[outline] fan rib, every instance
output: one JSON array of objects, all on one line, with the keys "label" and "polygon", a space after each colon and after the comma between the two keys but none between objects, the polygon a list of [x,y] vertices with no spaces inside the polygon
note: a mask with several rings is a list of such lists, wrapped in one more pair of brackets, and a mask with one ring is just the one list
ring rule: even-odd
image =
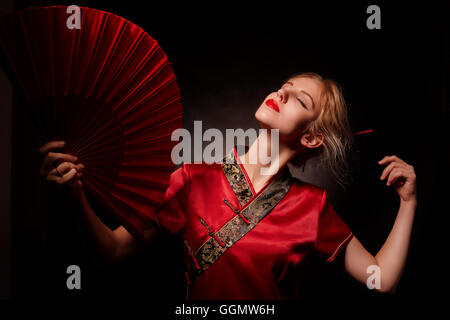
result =
[{"label": "fan rib", "polygon": [[70,41],[72,49],[73,50],[70,50],[71,53],[69,61],[69,66],[68,71],[69,69],[68,79],[66,87],[64,91],[65,95],[69,94],[70,92],[70,88],[72,87],[73,79],[75,75],[74,69],[76,65],[77,59],[76,55],[74,54],[80,46],[81,37],[82,33],[82,29],[78,30],[76,31],[78,32],[73,32],[74,36],[72,37],[72,41]]},{"label": "fan rib", "polygon": [[[142,129],[142,125],[138,126],[139,123],[143,121],[148,118],[143,119],[135,119],[131,121],[128,123],[124,123],[125,134],[131,133]],[[174,100],[168,102],[164,105],[158,108],[159,109],[155,112],[150,113],[149,117],[154,114],[161,111],[161,110],[166,108],[171,105],[172,105],[177,102],[181,98],[177,97],[173,99]],[[158,126],[154,126],[151,128],[158,128]],[[147,123],[143,122],[144,126]],[[128,129],[125,128],[130,128]]]},{"label": "fan rib", "polygon": [[[113,110],[115,110],[121,105],[129,99],[135,93],[140,90],[157,75],[161,72],[161,70],[167,65],[167,61],[168,60],[164,59],[163,60],[159,62],[159,63],[152,71],[147,78],[143,80],[134,87],[120,102],[114,107],[113,106]],[[133,77],[137,74],[133,72]],[[130,82],[131,80],[127,81]],[[125,84],[124,87],[126,86]]]},{"label": "fan rib", "polygon": [[[95,37],[94,41],[90,45],[88,57],[89,57],[87,66],[84,67],[84,75],[88,74],[91,70],[93,61],[94,61],[98,51],[97,50],[99,39],[101,38],[104,31],[105,23],[103,22],[107,19],[107,15],[100,15],[93,24],[94,24],[95,32],[94,31]],[[82,79],[84,84],[80,92],[84,97],[88,97],[86,92],[89,81],[83,75]]]},{"label": "fan rib", "polygon": [[[116,32],[113,38],[112,45],[110,45],[108,50],[99,69],[100,70],[104,70],[110,62],[111,61],[110,57],[112,56],[116,49],[119,42],[122,37],[123,33],[123,29],[124,21],[121,21],[119,26],[116,30]],[[88,93],[88,96],[91,96],[93,94],[93,90],[96,88],[98,79],[100,78],[101,72],[98,72],[94,79],[93,86],[92,84],[91,89]]]},{"label": "fan rib", "polygon": [[[167,78],[160,84],[155,87],[155,89],[151,90],[148,94],[144,95],[141,99],[137,101],[133,104],[129,104],[129,108],[125,110],[128,112],[133,109],[138,105],[142,103],[142,104],[147,102],[159,94],[162,94],[162,91],[169,88],[171,84],[175,82],[175,77],[170,77],[172,78]],[[121,117],[124,112],[124,111],[120,112],[119,111],[118,118],[122,118]],[[126,102],[125,100],[122,104]]]},{"label": "fan rib", "polygon": [[[114,88],[110,90],[110,95],[104,99],[105,103],[108,103],[109,101],[117,91],[115,88],[120,85],[118,78],[122,73],[126,65],[127,67],[129,60],[130,59],[131,59],[132,54],[138,45],[144,38],[144,34],[139,34],[139,36],[135,38],[132,44],[127,50],[118,67],[112,78],[111,83],[116,84]],[[151,50],[154,50],[155,45],[154,43],[154,47],[151,48]]]}]

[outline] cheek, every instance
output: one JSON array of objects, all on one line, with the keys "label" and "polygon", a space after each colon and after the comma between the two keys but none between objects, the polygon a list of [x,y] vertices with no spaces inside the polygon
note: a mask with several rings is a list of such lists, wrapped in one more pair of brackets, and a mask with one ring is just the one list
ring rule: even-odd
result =
[{"label": "cheek", "polygon": [[311,116],[304,112],[296,106],[287,107],[287,105],[285,109],[284,109],[280,119],[280,134],[288,136],[296,134],[297,131],[305,127],[311,120]]},{"label": "cheek", "polygon": [[276,129],[275,128],[279,129],[280,136],[287,137],[293,137],[297,135],[299,131],[305,127],[312,120],[312,116],[306,110],[304,111],[296,105],[288,104],[282,107],[281,113],[275,113],[262,104],[255,112],[255,117],[257,121],[259,121],[262,126]]}]

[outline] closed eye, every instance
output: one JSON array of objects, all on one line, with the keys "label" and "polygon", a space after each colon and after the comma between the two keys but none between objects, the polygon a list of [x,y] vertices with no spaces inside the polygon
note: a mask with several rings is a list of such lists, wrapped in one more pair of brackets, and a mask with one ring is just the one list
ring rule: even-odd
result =
[{"label": "closed eye", "polygon": [[297,100],[301,103],[304,108],[308,110],[308,109],[305,104],[301,99],[297,98]]}]

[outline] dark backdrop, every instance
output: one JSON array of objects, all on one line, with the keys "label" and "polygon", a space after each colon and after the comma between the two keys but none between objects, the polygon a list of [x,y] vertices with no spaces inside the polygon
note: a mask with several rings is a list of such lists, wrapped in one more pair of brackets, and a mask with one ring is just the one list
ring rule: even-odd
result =
[{"label": "dark backdrop", "polygon": [[[312,271],[305,288],[309,298],[330,301],[362,301],[379,305],[384,303],[436,301],[440,295],[437,289],[444,287],[446,244],[446,216],[448,212],[444,200],[448,189],[444,183],[448,177],[449,149],[445,128],[448,120],[448,4],[435,2],[420,6],[376,2],[381,8],[381,30],[367,30],[366,25],[366,8],[373,2],[348,3],[322,3],[315,5],[300,0],[294,4],[278,1],[244,6],[242,2],[219,2],[179,4],[152,4],[140,1],[79,1],[75,4],[112,12],[136,23],[156,39],[171,61],[179,82],[185,111],[184,127],[192,131],[194,120],[203,120],[203,128],[259,128],[253,114],[267,94],[278,88],[280,82],[293,73],[314,71],[337,80],[341,85],[349,107],[350,122],[354,131],[374,129],[374,134],[357,136],[359,162],[354,168],[355,182],[345,190],[337,186],[326,169],[308,164],[304,171],[291,167],[294,175],[328,189],[334,206],[368,250],[375,254],[387,237],[398,210],[398,195],[378,179],[383,169],[376,163],[384,156],[395,154],[415,166],[418,178],[419,206],[417,210],[408,261],[396,295],[390,296],[374,293],[350,278],[342,271],[342,260],[331,266],[318,263]],[[13,166],[12,207],[13,261],[12,272],[13,298],[18,300],[37,297],[76,299],[105,297],[109,298],[184,299],[184,281],[180,247],[176,239],[162,237],[159,244],[116,266],[98,269],[90,261],[69,213],[70,205],[63,196],[38,178],[39,157],[36,150],[40,142],[18,106],[23,101],[16,95],[13,117]],[[65,290],[65,268],[70,264],[80,264],[83,276],[83,290],[76,292]],[[70,4],[74,2],[30,1],[15,0],[16,9],[33,5]],[[96,206],[97,211],[112,229],[118,225]]]}]

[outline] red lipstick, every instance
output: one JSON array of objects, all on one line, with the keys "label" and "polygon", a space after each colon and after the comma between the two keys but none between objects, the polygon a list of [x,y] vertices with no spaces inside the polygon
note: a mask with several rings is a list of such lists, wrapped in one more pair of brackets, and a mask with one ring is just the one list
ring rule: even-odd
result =
[{"label": "red lipstick", "polygon": [[273,109],[277,112],[279,112],[279,108],[276,102],[272,99],[268,99],[265,103],[265,104]]}]

